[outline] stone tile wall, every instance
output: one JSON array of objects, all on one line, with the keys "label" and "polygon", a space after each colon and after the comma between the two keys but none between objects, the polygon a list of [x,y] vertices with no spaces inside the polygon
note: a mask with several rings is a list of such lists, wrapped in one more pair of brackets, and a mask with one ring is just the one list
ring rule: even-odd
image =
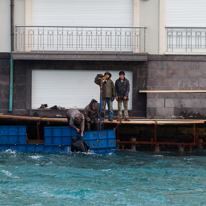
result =
[{"label": "stone tile wall", "polygon": [[[147,90],[206,90],[206,62],[192,61],[192,57],[190,61],[148,61],[148,67]],[[165,118],[163,119],[180,118],[181,115],[186,118],[194,119],[201,118],[206,118],[206,93],[153,93],[147,94],[147,118]]]}]

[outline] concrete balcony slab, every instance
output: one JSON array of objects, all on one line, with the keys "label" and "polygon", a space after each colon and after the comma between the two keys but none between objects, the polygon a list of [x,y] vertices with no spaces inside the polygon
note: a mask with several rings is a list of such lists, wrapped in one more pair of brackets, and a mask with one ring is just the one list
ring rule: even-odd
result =
[{"label": "concrete balcony slab", "polygon": [[121,53],[107,52],[102,53],[88,52],[80,52],[82,53],[76,52],[13,52],[13,59],[16,60],[75,60],[82,61],[80,60],[97,61],[147,61],[147,53],[139,53],[125,52]]}]

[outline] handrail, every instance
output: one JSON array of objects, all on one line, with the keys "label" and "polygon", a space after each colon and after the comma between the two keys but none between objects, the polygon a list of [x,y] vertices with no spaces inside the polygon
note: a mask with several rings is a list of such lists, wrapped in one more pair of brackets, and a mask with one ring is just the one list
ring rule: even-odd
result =
[{"label": "handrail", "polygon": [[48,26],[44,26],[40,25],[42,26],[34,25],[15,25],[15,27],[36,27],[36,28],[40,27],[44,27],[59,28],[148,28],[143,26],[139,27],[121,27],[105,26],[56,26],[52,25],[54,26],[50,26],[46,25]]},{"label": "handrail", "polygon": [[179,27],[165,27],[166,33],[166,52],[169,53],[205,53],[206,51],[206,27],[181,27],[177,26]]},{"label": "handrail", "polygon": [[178,27],[175,26],[171,27],[170,25],[169,27],[167,26],[164,28],[172,28],[176,29],[174,28],[181,29],[182,28],[187,29],[185,28],[192,29],[206,29],[206,27],[182,27],[178,26],[180,27],[176,26]]},{"label": "handrail", "polygon": [[146,27],[131,27],[91,26],[53,26],[45,25],[47,26],[37,25],[15,25],[15,52],[31,52],[35,51],[42,52],[66,52],[70,51],[79,53],[88,51],[97,53],[108,52],[118,53],[125,52],[139,53],[146,52]]}]

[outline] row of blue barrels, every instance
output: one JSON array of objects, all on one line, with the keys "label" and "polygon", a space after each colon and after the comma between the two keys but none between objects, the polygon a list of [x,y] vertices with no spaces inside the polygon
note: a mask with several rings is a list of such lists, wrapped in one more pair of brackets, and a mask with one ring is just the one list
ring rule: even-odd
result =
[{"label": "row of blue barrels", "polygon": [[0,144],[26,144],[27,142],[27,127],[25,126],[0,126]]},{"label": "row of blue barrels", "polygon": [[[114,130],[103,130],[99,131],[88,131],[84,132],[84,136],[83,137],[79,137],[79,139],[83,139],[89,144],[91,149],[106,148],[116,148],[116,134]],[[79,135],[76,130],[70,127],[45,127],[44,130],[45,137],[44,138],[45,145],[72,145],[72,139],[71,141],[72,136],[77,136]]]}]

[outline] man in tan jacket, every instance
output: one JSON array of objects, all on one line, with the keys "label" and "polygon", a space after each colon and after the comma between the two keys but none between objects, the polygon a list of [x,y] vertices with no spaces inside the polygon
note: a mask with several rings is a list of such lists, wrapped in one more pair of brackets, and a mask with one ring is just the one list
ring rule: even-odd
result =
[{"label": "man in tan jacket", "polygon": [[[113,107],[113,103],[115,96],[115,89],[113,81],[111,79],[112,74],[108,71],[106,71],[104,75],[104,76],[103,87],[103,96],[102,107],[104,111],[107,103],[108,109],[108,113],[109,121],[113,121],[113,114],[114,116]],[[101,83],[100,76],[103,76],[103,75],[99,74],[95,77],[95,83],[98,85],[102,84]]]}]

